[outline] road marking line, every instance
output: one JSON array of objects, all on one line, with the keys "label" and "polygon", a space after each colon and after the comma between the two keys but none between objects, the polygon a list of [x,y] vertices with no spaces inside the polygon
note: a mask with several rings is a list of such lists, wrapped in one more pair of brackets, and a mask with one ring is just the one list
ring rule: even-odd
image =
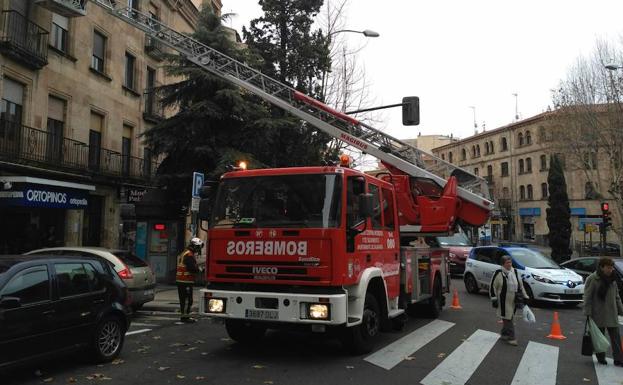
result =
[{"label": "road marking line", "polygon": [[126,336],[142,333],[148,332],[152,330],[153,329],[140,329],[138,330],[133,331],[129,332],[126,332]]},{"label": "road marking line", "polygon": [[556,385],[556,380],[559,348],[554,346],[547,345],[530,341],[517,368],[516,372],[512,381],[512,385],[531,385],[535,384],[544,385]]},{"label": "road marking line", "polygon": [[133,322],[131,322],[131,325],[134,326],[141,326],[146,327],[144,326],[151,327],[155,327],[159,325],[147,323]]},{"label": "road marking line", "polygon": [[475,332],[422,380],[420,384],[427,385],[464,385],[474,373],[480,364],[499,339],[499,334],[479,329]]},{"label": "road marking line", "polygon": [[404,337],[366,357],[364,360],[382,368],[389,370],[405,359],[405,357],[415,352],[456,324],[441,320],[434,320]]},{"label": "road marking line", "polygon": [[148,316],[150,317],[145,317],[146,320],[151,320],[149,321],[157,320],[166,320],[164,321],[178,320],[180,319],[178,315],[178,317],[170,317],[152,316]]},{"label": "road marking line", "polygon": [[593,360],[596,373],[597,377],[597,381],[599,385],[620,385],[622,377],[621,374],[621,368],[613,366],[613,360],[609,358],[606,358],[608,365],[603,365],[598,363],[596,358],[593,354]]}]

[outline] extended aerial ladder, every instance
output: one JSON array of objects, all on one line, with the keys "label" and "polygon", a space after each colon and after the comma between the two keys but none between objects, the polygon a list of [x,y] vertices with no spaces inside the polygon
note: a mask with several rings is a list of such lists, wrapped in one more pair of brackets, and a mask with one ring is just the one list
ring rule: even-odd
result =
[{"label": "extended aerial ladder", "polygon": [[[452,232],[457,219],[478,226],[485,223],[493,206],[485,180],[467,171],[391,136],[352,117],[337,111],[318,101],[186,35],[176,31],[150,16],[128,7],[115,7],[116,2],[109,0],[91,0],[118,18],[145,32],[149,36],[183,55],[186,59],[205,70],[253,93],[305,121],[331,136],[379,159],[390,170],[383,178],[389,180],[395,185],[401,214],[401,230],[416,233],[443,233]],[[431,193],[418,191],[416,180],[432,180],[444,190]]]}]

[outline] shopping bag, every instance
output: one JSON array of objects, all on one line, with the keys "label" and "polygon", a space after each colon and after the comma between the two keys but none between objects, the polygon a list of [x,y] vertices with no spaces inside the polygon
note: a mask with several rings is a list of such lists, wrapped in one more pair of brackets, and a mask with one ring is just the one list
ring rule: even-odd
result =
[{"label": "shopping bag", "polygon": [[534,314],[531,310],[528,305],[524,305],[523,310],[523,318],[525,322],[531,323],[535,323],[536,321],[535,315]]},{"label": "shopping bag", "polygon": [[610,344],[606,336],[602,333],[593,320],[589,317],[589,332],[591,337],[594,353],[602,353],[607,351],[610,345]]},{"label": "shopping bag", "polygon": [[592,341],[589,330],[589,323],[588,316],[585,325],[584,335],[583,336],[581,350],[581,354],[585,356],[592,356],[593,352],[593,348]]}]

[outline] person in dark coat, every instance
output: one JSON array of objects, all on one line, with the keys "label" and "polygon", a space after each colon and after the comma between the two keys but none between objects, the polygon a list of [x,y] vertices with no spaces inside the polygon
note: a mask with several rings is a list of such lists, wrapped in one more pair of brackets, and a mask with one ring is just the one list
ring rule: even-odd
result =
[{"label": "person in dark coat", "polygon": [[503,320],[503,326],[501,332],[501,338],[507,341],[509,345],[518,346],[515,334],[513,319],[516,308],[519,307],[529,298],[526,292],[522,281],[517,272],[512,266],[512,260],[510,256],[506,255],[501,258],[502,268],[496,271],[493,275],[490,285],[490,296],[494,307],[497,307],[496,315]]},{"label": "person in dark coat", "polygon": [[[613,354],[614,365],[619,366],[623,366],[623,355],[619,330],[618,316],[623,316],[623,305],[619,294],[614,271],[614,262],[611,258],[605,257],[599,260],[598,267],[596,271],[587,277],[585,284],[583,300],[584,304],[584,314],[592,319],[605,335],[606,328],[610,337]],[[599,363],[606,365],[605,351],[601,353],[595,353]]]}]

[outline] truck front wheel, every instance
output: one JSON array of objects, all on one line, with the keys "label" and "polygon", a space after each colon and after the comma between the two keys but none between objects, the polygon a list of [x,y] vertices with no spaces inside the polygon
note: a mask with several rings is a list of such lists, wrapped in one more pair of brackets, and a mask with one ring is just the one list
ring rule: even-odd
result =
[{"label": "truck front wheel", "polygon": [[229,336],[233,340],[242,344],[252,344],[257,342],[262,339],[266,331],[266,328],[258,324],[242,320],[228,319],[225,323],[226,329]]},{"label": "truck front wheel", "polygon": [[354,354],[365,354],[372,351],[380,333],[381,319],[381,314],[377,299],[371,294],[367,292],[365,301],[363,314],[362,323],[356,326],[345,329],[342,338],[343,344]]}]

